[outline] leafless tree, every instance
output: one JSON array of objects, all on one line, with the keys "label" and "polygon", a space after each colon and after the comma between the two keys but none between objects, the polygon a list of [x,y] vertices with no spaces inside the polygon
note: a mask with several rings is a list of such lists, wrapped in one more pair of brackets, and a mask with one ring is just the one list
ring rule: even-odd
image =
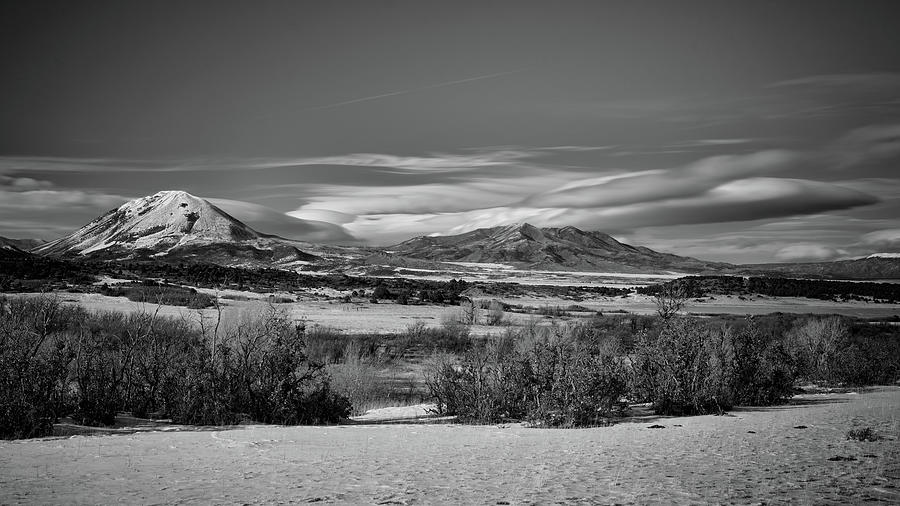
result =
[{"label": "leafless tree", "polygon": [[491,326],[504,324],[504,315],[503,304],[495,299],[490,301],[486,315],[486,323]]},{"label": "leafless tree", "polygon": [[468,297],[463,296],[460,303],[461,311],[460,313],[461,323],[465,325],[472,325],[477,324],[477,308],[474,300]]},{"label": "leafless tree", "polygon": [[817,380],[828,380],[831,376],[831,366],[838,354],[849,338],[850,332],[845,320],[836,316],[810,319],[802,323],[797,323],[789,334],[789,344],[799,350],[798,354],[806,367],[806,373],[812,376]]},{"label": "leafless tree", "polygon": [[672,283],[665,283],[653,298],[657,308],[657,314],[665,321],[669,320],[683,309],[689,297],[688,289],[683,285]]}]

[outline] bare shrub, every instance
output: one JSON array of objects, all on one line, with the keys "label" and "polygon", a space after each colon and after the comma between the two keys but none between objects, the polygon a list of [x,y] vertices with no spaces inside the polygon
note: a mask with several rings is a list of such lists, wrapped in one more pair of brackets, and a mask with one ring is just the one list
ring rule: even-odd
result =
[{"label": "bare shrub", "polygon": [[470,331],[470,323],[465,323],[468,319],[468,315],[462,310],[458,309],[443,313],[441,317],[441,327],[447,334],[456,338],[463,338],[468,336]]},{"label": "bare shrub", "polygon": [[786,336],[788,348],[797,361],[797,375],[813,381],[821,381],[826,382],[835,380],[834,371],[841,350],[848,344],[849,332],[849,327],[845,319],[837,316],[832,316],[821,318],[812,318],[796,323]]},{"label": "bare shrub", "polygon": [[766,335],[751,317],[749,326],[739,331],[725,329],[725,334],[730,336],[734,355],[733,362],[733,396],[735,404],[744,405],[770,405],[779,403],[792,396],[794,381],[792,359],[776,336]]},{"label": "bare shrub", "polygon": [[509,344],[495,338],[464,354],[458,364],[451,356],[440,355],[432,361],[426,373],[426,385],[437,406],[438,412],[457,416],[460,421],[468,423],[489,423],[513,419],[523,419],[527,411],[526,402],[522,401],[513,393],[523,385],[519,382],[509,381],[518,376],[512,373],[512,369],[521,364],[511,359]]},{"label": "bare shrub", "polygon": [[730,341],[724,332],[715,332],[698,322],[687,319],[671,319],[657,338],[645,336],[637,341],[633,365],[635,374],[635,390],[638,396],[651,402],[656,413],[677,415],[721,412],[733,406],[733,398],[731,386],[734,351]]},{"label": "bare shrub", "polygon": [[848,385],[895,384],[900,382],[900,328],[893,325],[876,325],[865,323],[851,327],[851,336],[845,346],[838,352],[830,369],[834,381]]},{"label": "bare shrub", "polygon": [[537,308],[536,313],[544,316],[559,317],[564,317],[569,316],[569,312],[564,308],[558,305],[550,306],[552,305],[543,305]]},{"label": "bare shrub", "polygon": [[326,370],[331,378],[332,386],[336,393],[346,397],[352,405],[351,415],[361,415],[369,409],[390,404],[394,394],[390,382],[381,377],[380,371],[385,364],[381,361],[361,348],[357,341],[351,341],[344,353],[344,359],[343,363],[327,365]]},{"label": "bare shrub", "polygon": [[689,298],[689,293],[686,286],[672,282],[663,285],[659,291],[654,295],[653,300],[657,308],[657,313],[665,322],[677,315],[684,307]]},{"label": "bare shrub", "polygon": [[640,399],[652,402],[656,413],[680,415],[723,412],[735,405],[768,405],[780,403],[792,395],[793,381],[791,361],[777,337],[762,332],[753,319],[744,328],[737,330],[729,326],[711,326],[700,321],[675,317],[667,322],[657,337],[647,334],[638,339],[633,357],[634,393]]},{"label": "bare shrub", "polygon": [[471,423],[489,423],[512,420],[527,419],[539,425],[556,426],[580,426],[597,424],[621,407],[620,401],[627,388],[625,372],[620,361],[610,356],[599,353],[596,348],[580,345],[576,339],[565,331],[542,329],[533,333],[521,334],[510,332],[503,336],[492,338],[463,355],[458,361],[451,356],[439,354],[426,368],[426,385],[440,412],[456,415],[460,421]]},{"label": "bare shrub", "polygon": [[527,371],[531,371],[533,388],[535,392],[534,404],[529,411],[529,418],[538,424],[564,427],[602,425],[609,416],[622,413],[627,406],[621,401],[627,392],[628,384],[626,370],[621,359],[605,352],[602,347],[581,341],[571,333],[555,333],[533,340],[524,351],[527,358]]},{"label": "bare shrub", "polygon": [[310,362],[305,353],[306,341],[284,312],[270,305],[259,314],[250,316],[228,331],[223,373],[230,391],[230,406],[233,411],[248,414],[253,420],[265,423],[293,424],[332,423],[348,416],[350,409],[347,399],[334,393],[321,364]]},{"label": "bare shrub", "polygon": [[488,306],[485,316],[485,324],[492,326],[502,325],[505,321],[504,308],[503,304],[497,300],[491,300]]},{"label": "bare shrub", "polygon": [[343,333],[339,330],[331,327],[317,325],[305,329],[304,333],[307,347],[307,355],[311,361],[326,364],[341,362],[344,358],[344,354],[352,340],[352,337]]},{"label": "bare shrub", "polygon": [[81,316],[83,312],[64,307],[56,297],[42,296],[32,298],[0,299],[0,439],[39,437],[52,433],[52,425],[65,411],[69,404],[66,381],[71,352],[68,346],[68,335],[66,331],[69,323]]},{"label": "bare shrub", "polygon": [[870,427],[863,427],[865,428],[852,429],[848,430],[846,434],[846,439],[867,442],[865,441],[871,442],[878,441],[880,438],[874,430]]},{"label": "bare shrub", "polygon": [[211,424],[235,423],[247,417],[261,422],[286,424],[335,422],[349,414],[349,402],[330,388],[329,379],[322,366],[307,359],[303,332],[271,304],[263,313],[246,317],[222,333],[218,323],[200,319],[200,332],[188,321],[160,317],[154,313],[91,313],[64,305],[52,297],[5,299],[0,310],[0,437],[13,438],[48,435],[58,417],[70,414],[81,424],[113,424],[117,412],[127,408],[137,415],[167,416],[180,423]]},{"label": "bare shrub", "polygon": [[455,318],[463,325],[474,325],[478,323],[479,308],[473,300],[464,296],[460,302],[459,310],[455,314]]}]

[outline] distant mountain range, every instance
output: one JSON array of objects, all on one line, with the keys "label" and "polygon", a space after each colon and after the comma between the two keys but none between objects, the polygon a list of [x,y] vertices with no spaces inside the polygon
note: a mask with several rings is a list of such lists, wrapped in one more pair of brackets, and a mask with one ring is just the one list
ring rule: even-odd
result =
[{"label": "distant mountain range", "polygon": [[664,271],[693,272],[712,272],[734,267],[729,264],[704,261],[693,258],[658,252],[645,247],[627,245],[602,232],[586,232],[574,227],[552,228],[539,228],[526,224],[480,229],[455,236],[418,237],[388,248],[390,252],[403,256],[436,261],[481,262],[511,264],[522,269],[644,273],[654,273]]},{"label": "distant mountain range", "polygon": [[840,279],[900,279],[900,259],[896,254],[874,255],[864,259],[814,263],[738,265],[707,261],[660,252],[644,247],[625,244],[602,232],[584,231],[574,227],[540,228],[525,224],[480,229],[458,235],[417,237],[384,249],[375,248],[330,246],[300,242],[258,232],[203,199],[182,191],[164,191],[136,199],[106,213],[68,236],[49,242],[0,238],[0,256],[33,254],[58,258],[85,258],[99,260],[149,260],[199,262],[231,266],[298,268],[345,272],[348,268],[381,264],[408,265],[435,270],[459,270],[458,265],[449,266],[445,262],[500,263],[526,270],[580,271],[626,273],[666,273],[767,275]]},{"label": "distant mountain range", "polygon": [[786,276],[823,278],[828,279],[854,279],[859,280],[900,279],[900,257],[894,256],[883,256],[875,254],[860,259],[805,263],[741,265],[741,272],[747,274],[770,274]]}]

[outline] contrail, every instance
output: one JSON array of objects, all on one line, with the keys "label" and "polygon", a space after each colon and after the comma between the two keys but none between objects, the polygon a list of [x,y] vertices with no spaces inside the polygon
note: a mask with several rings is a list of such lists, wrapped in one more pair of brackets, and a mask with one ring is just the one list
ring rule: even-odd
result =
[{"label": "contrail", "polygon": [[516,70],[494,73],[440,83],[417,88],[358,98],[304,109],[306,111],[320,110],[334,108],[357,103],[375,100],[388,97],[407,94],[432,89],[439,88],[481,80],[494,78],[522,72],[528,69],[519,69]]}]

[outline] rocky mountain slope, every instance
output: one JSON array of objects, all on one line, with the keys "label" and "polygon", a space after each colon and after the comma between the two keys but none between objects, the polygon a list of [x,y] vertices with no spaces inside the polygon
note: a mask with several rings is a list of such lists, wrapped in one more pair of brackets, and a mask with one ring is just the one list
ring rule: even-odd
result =
[{"label": "rocky mountain slope", "polygon": [[36,254],[58,257],[87,257],[104,260],[163,258],[170,260],[196,260],[227,265],[265,263],[285,264],[315,260],[314,256],[303,252],[285,240],[257,232],[205,200],[182,191],[162,191],[152,195],[130,201],[106,213],[70,235],[37,247],[33,250]]},{"label": "rocky mountain slope", "polygon": [[877,280],[900,279],[900,257],[893,254],[874,254],[865,258],[824,262],[773,264],[742,265],[741,273],[755,275],[767,274],[771,275],[833,279],[860,280]]},{"label": "rocky mountain slope", "polygon": [[459,235],[434,237],[426,236],[418,237],[388,248],[391,253],[408,257],[439,261],[504,263],[527,269],[614,272],[709,272],[733,267],[728,264],[704,261],[655,251],[648,248],[624,244],[601,232],[587,232],[574,227],[552,228],[539,228],[526,224],[480,229]]}]

